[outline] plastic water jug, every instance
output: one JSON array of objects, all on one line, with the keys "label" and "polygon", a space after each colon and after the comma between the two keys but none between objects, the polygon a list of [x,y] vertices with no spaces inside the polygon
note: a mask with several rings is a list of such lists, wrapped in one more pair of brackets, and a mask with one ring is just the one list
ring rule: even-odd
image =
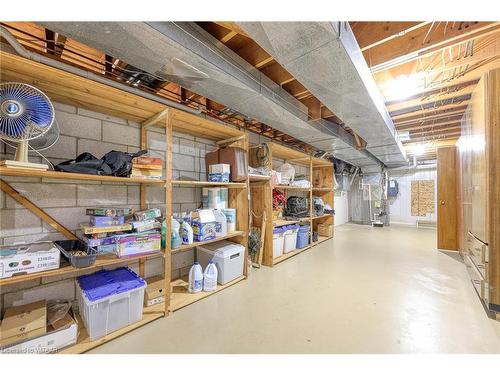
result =
[{"label": "plastic water jug", "polygon": [[216,237],[223,237],[227,235],[227,219],[225,215],[221,209],[214,209],[214,214],[216,221]]},{"label": "plastic water jug", "polygon": [[182,242],[185,244],[192,244],[193,242],[193,230],[191,226],[187,221],[183,221],[182,226]]},{"label": "plastic water jug", "polygon": [[217,283],[218,271],[216,266],[212,260],[210,260],[206,268],[205,269],[203,277],[203,290],[208,292],[216,290],[217,286]]},{"label": "plastic water jug", "polygon": [[189,274],[188,289],[189,293],[194,293],[201,292],[203,288],[203,271],[201,266],[198,262],[194,262],[193,266],[190,269]]}]

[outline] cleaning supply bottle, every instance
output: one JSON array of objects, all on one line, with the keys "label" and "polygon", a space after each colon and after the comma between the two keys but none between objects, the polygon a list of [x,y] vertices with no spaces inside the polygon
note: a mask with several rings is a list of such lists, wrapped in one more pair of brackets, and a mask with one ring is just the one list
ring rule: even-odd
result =
[{"label": "cleaning supply bottle", "polygon": [[188,292],[190,293],[194,293],[201,292],[203,288],[203,271],[201,266],[198,262],[194,262],[193,266],[190,269],[189,273],[188,288]]},{"label": "cleaning supply bottle", "polygon": [[161,226],[161,247],[162,249],[166,249],[166,240],[167,228],[166,219],[164,219]]},{"label": "cleaning supply bottle", "polygon": [[214,214],[216,221],[216,228],[215,226],[216,232],[216,237],[222,237],[227,235],[227,219],[222,209],[214,209]]},{"label": "cleaning supply bottle", "polygon": [[206,268],[205,269],[203,277],[203,290],[208,292],[216,290],[217,286],[218,271],[216,266],[212,260],[210,260]]},{"label": "cleaning supply bottle", "polygon": [[182,239],[180,235],[180,225],[178,221],[174,218],[172,216],[171,221],[171,249],[175,249],[181,246],[182,242]]},{"label": "cleaning supply bottle", "polygon": [[193,242],[193,230],[191,226],[187,221],[183,221],[182,226],[182,240],[183,244],[192,244]]}]

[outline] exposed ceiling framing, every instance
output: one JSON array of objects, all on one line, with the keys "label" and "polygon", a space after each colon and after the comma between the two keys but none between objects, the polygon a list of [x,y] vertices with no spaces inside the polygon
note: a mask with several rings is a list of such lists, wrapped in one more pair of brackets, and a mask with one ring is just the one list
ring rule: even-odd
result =
[{"label": "exposed ceiling framing", "polygon": [[[471,94],[482,75],[489,70],[500,66],[500,22],[481,22],[449,21],[447,22],[351,22],[351,27],[378,86],[386,99],[386,106],[399,133],[408,132],[411,139],[403,141],[408,155],[412,156],[416,145],[425,144],[429,146],[418,159],[431,159],[436,157],[436,147],[456,142],[460,134],[460,122],[469,102]],[[413,91],[399,99],[391,98],[394,82],[402,77],[414,83]]]}]

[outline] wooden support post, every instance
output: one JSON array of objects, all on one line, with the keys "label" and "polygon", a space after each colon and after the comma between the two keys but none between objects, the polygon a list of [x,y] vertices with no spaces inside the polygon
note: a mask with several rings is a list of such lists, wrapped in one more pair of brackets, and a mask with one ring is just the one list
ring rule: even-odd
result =
[{"label": "wooden support post", "polygon": [[162,111],[158,113],[142,123],[142,128],[146,128],[159,122],[163,120],[169,113],[170,109],[168,108],[167,108]]},{"label": "wooden support post", "polygon": [[0,187],[2,191],[3,191],[20,204],[29,210],[35,215],[41,219],[46,222],[55,229],[69,239],[74,240],[79,239],[71,231],[61,224],[55,219],[49,215],[43,210],[36,205],[28,199],[22,195],[9,184],[2,179],[0,179]]},{"label": "wooden support post", "polygon": [[165,219],[167,220],[166,249],[164,249],[164,280],[165,314],[168,315],[170,305],[171,291],[171,237],[170,233],[172,210],[172,163],[173,141],[173,112],[167,112],[165,122],[166,149],[165,152],[165,163],[166,167],[165,178],[166,182],[165,187]]},{"label": "wooden support post", "polygon": [[[147,193],[145,184],[140,184],[140,206],[141,210],[147,209]],[[140,146],[141,150],[147,149],[148,142],[147,141],[147,128],[143,125],[140,130]],[[140,276],[144,278],[145,274],[145,267],[146,259],[141,258],[139,262],[139,272]]]},{"label": "wooden support post", "polygon": [[315,213],[313,201],[313,188],[312,190],[313,184],[313,160],[311,156],[309,158],[309,179],[310,185],[309,192],[310,218],[309,217],[310,231],[310,242],[309,246],[311,246],[312,248],[313,242],[313,219],[312,219]]}]

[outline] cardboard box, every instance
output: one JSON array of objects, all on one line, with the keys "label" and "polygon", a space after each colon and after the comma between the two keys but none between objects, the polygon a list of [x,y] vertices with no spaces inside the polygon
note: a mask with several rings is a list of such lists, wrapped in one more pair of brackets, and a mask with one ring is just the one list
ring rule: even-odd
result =
[{"label": "cardboard box", "polygon": [[333,232],[334,226],[330,224],[318,224],[318,231],[317,229],[319,236],[322,236],[329,237],[333,236]]},{"label": "cardboard box", "polygon": [[193,213],[191,227],[192,225],[194,241],[199,242],[205,241],[212,240],[216,238],[216,222],[213,210],[209,209],[205,209],[199,210]]},{"label": "cardboard box", "polygon": [[119,235],[115,236],[115,252],[118,257],[125,257],[151,253],[160,251],[161,247],[161,234],[155,231],[153,232],[135,233]]},{"label": "cardboard box", "polygon": [[47,307],[45,299],[29,304],[8,308],[5,313],[0,326],[0,347],[10,345],[46,333],[47,315]]},{"label": "cardboard box", "polygon": [[213,182],[229,182],[230,180],[230,165],[228,164],[210,164],[209,167],[208,181]]},{"label": "cardboard box", "polygon": [[16,344],[6,346],[0,349],[0,353],[15,353],[38,354],[51,353],[72,345],[76,344],[78,333],[78,325],[76,317],[71,309],[66,315],[66,316],[50,326],[46,326],[46,333],[30,339],[25,340]]},{"label": "cardboard box", "polygon": [[147,279],[146,278],[147,286],[145,290],[144,306],[146,307],[150,306],[164,302],[164,292],[165,282],[163,276],[155,276]]},{"label": "cardboard box", "polygon": [[10,277],[21,274],[29,274],[59,268],[60,260],[60,250],[50,241],[26,244],[0,246],[0,279]]}]

